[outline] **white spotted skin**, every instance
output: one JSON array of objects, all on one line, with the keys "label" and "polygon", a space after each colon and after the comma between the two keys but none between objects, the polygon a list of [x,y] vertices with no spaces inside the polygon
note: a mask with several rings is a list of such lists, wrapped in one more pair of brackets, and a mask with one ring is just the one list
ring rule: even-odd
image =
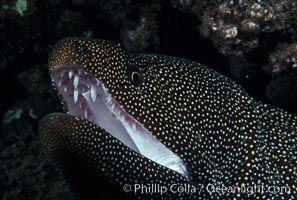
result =
[{"label": "white spotted skin", "polygon": [[[106,41],[74,38],[70,38],[59,43],[52,55],[49,64],[51,72],[59,64],[69,64],[81,66],[86,70],[102,80],[110,93],[125,110],[151,132],[160,141],[184,161],[192,178],[191,184],[212,184],[216,186],[235,186],[244,184],[248,186],[260,185],[267,186],[290,186],[291,193],[282,194],[274,193],[255,193],[251,195],[244,193],[209,194],[205,192],[200,194],[188,194],[187,198],[198,199],[234,198],[241,199],[294,199],[297,195],[297,150],[296,146],[297,136],[296,116],[281,110],[254,100],[238,85],[224,76],[200,64],[182,59],[157,55],[142,55],[129,54],[117,45]],[[99,140],[94,141],[95,136],[93,132],[92,124],[78,120],[77,125],[83,126],[72,139],[81,142],[86,141],[88,147],[84,153],[92,152],[107,153],[99,148],[104,141],[109,144],[108,148],[115,148],[124,155],[134,160],[133,169],[124,169],[127,176],[120,178],[115,170],[105,176],[113,178],[113,184],[123,185],[126,181],[134,183],[138,176],[146,177],[145,181],[153,182],[151,177],[166,177],[166,181],[160,178],[161,184],[169,184],[175,181],[186,181],[170,170],[171,176],[163,175],[165,169],[153,163],[149,164],[157,175],[149,176],[140,165],[147,165],[149,161],[110,138],[98,136]],[[143,83],[138,86],[133,85],[126,74],[127,66],[137,67],[143,74]],[[99,166],[103,165],[104,159],[97,163],[98,159],[89,153],[87,157],[95,164]],[[45,141],[45,146],[50,147],[48,140],[56,140],[45,134],[50,138]],[[72,151],[80,151],[84,148],[85,142],[80,147]],[[109,162],[111,168],[119,161],[114,159],[114,163]],[[117,155],[108,155],[117,159]],[[48,129],[43,128],[43,133]],[[76,138],[84,134],[84,137]]]}]

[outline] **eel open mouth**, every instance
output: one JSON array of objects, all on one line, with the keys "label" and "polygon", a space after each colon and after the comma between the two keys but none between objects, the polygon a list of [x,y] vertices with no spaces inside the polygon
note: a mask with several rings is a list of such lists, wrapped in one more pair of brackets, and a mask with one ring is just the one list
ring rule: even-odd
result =
[{"label": "eel open mouth", "polygon": [[51,74],[53,84],[57,89],[59,93],[62,97],[65,108],[68,110],[68,114],[86,119],[106,130],[106,131],[126,145],[130,148],[157,163],[177,172],[188,179],[189,177],[186,167],[182,160],[158,140],[140,123],[125,111],[123,107],[109,94],[108,90],[104,85],[101,80],[89,73],[79,66],[67,65],[60,65],[54,67]]}]

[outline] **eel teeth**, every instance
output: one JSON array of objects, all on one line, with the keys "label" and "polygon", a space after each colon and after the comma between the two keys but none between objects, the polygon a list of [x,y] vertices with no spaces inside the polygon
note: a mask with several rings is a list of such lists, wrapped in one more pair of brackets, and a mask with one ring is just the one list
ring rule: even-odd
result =
[{"label": "eel teeth", "polygon": [[132,127],[133,131],[137,132],[136,131],[136,123],[132,123]]},{"label": "eel teeth", "polygon": [[86,119],[88,118],[88,114],[87,110],[84,110],[84,114]]},{"label": "eel teeth", "polygon": [[106,97],[106,99],[105,100],[108,105],[109,105],[113,102],[111,102],[111,98],[110,97]]},{"label": "eel teeth", "polygon": [[76,90],[78,85],[79,80],[79,76],[77,74],[74,79],[74,82],[73,83]]},{"label": "eel teeth", "polygon": [[94,86],[92,83],[91,88],[91,97],[94,103],[95,102],[96,102],[97,95],[96,90],[95,84]]},{"label": "eel teeth", "polygon": [[60,76],[62,79],[65,73],[65,71],[63,70],[60,75]]},{"label": "eel teeth", "polygon": [[74,103],[76,103],[78,99],[78,90],[76,88],[74,91]]},{"label": "eel teeth", "polygon": [[112,111],[114,110],[115,106],[115,104],[111,104],[111,106],[110,107]]},{"label": "eel teeth", "polygon": [[67,91],[67,87],[65,85],[64,90],[65,94]]},{"label": "eel teeth", "polygon": [[125,119],[125,116],[122,114],[120,115],[119,116],[120,121],[122,121],[122,123]]},{"label": "eel teeth", "polygon": [[58,83],[58,87],[60,87],[62,83],[62,80],[59,80]]},{"label": "eel teeth", "polygon": [[71,69],[68,74],[69,78],[70,79],[71,79],[73,75],[73,71]]}]

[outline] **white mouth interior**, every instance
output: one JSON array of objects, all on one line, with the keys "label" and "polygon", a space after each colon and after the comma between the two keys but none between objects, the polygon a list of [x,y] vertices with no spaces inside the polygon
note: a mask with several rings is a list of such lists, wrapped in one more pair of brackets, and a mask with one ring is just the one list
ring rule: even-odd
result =
[{"label": "white mouth interior", "polygon": [[147,129],[124,110],[112,97],[102,82],[91,74],[78,67],[68,66],[62,66],[54,71],[52,78],[54,83],[66,104],[65,107],[69,110],[68,114],[84,118],[98,125],[130,148],[157,163],[173,170],[179,173],[188,179],[189,177],[185,166],[181,158],[176,155],[166,147],[150,133]]}]

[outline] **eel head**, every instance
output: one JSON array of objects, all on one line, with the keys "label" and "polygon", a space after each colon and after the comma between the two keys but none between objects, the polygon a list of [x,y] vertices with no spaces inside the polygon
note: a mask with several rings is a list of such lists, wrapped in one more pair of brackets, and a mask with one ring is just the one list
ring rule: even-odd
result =
[{"label": "eel head", "polygon": [[117,44],[107,41],[76,38],[67,38],[57,43],[49,59],[49,70],[53,85],[56,89],[67,114],[55,113],[47,116],[41,121],[40,130],[43,144],[48,154],[66,173],[71,174],[69,170],[75,165],[81,165],[92,170],[108,182],[119,185],[138,182],[171,183],[175,181],[188,183],[191,177],[183,154],[171,143],[176,135],[168,133],[171,129],[163,104],[171,99],[164,99],[157,89],[158,85],[156,80],[162,80],[162,77],[156,77],[154,71],[159,70],[161,61],[154,59],[143,60],[141,55],[137,56],[128,53]]}]

